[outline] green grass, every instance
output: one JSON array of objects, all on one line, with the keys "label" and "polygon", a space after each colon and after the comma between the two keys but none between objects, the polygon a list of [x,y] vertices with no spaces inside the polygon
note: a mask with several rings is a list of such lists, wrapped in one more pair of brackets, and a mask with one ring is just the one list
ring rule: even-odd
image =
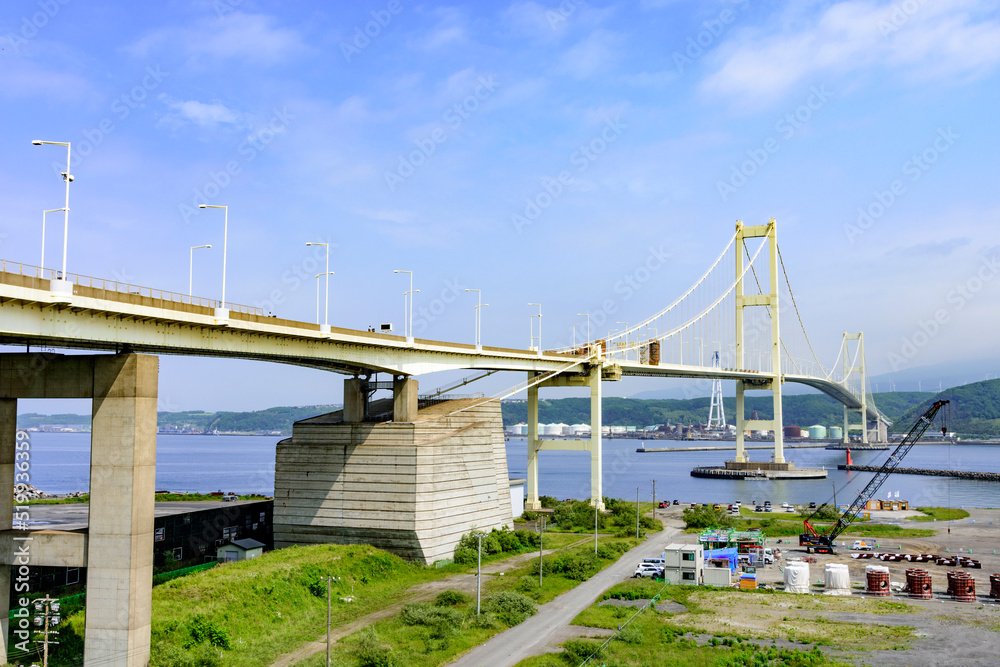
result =
[{"label": "green grass", "polygon": [[926,516],[911,517],[915,521],[935,521],[958,520],[966,518],[970,515],[964,510],[956,508],[934,507],[916,507],[918,511],[923,512]]},{"label": "green grass", "polygon": [[[326,584],[319,578],[330,575],[342,577],[334,585],[333,624],[342,625],[398,601],[412,585],[467,570],[459,565],[436,569],[409,563],[367,545],[318,545],[306,547],[292,547],[264,554],[259,559],[226,564],[165,583],[153,589],[152,667],[194,664],[214,665],[212,654],[223,656],[217,664],[252,667],[263,665],[317,637],[326,622]],[[82,611],[70,616],[60,629],[60,644],[54,665],[80,664],[76,657],[81,648],[84,620]],[[351,594],[353,584],[355,602],[347,603],[338,600]]]}]

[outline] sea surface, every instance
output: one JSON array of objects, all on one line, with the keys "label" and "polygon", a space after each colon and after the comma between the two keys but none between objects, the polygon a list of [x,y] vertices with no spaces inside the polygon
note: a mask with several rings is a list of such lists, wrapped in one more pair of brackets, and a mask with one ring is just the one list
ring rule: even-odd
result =
[{"label": "sea surface", "polygon": [[[835,485],[839,504],[849,503],[872,477],[873,473],[839,471],[835,467],[845,461],[845,452],[820,449],[786,449],[786,458],[801,468],[827,468],[830,474],[826,480],[784,480],[762,481],[700,479],[689,476],[695,466],[722,465],[734,450],[639,453],[640,440],[612,439],[603,441],[603,495],[634,500],[638,486],[640,499],[650,499],[655,478],[657,499],[728,503],[734,500],[800,504],[832,500]],[[273,495],[275,446],[284,436],[159,435],[157,439],[156,489],[180,492],[232,491]],[[52,494],[89,490],[89,433],[31,433],[30,475],[33,486]],[[888,493],[917,505],[1000,507],[1000,484],[942,477],[892,475],[876,497],[886,498]],[[1000,445],[936,444],[914,446],[901,464],[907,467],[1000,472]],[[551,451],[540,453],[540,492],[560,499],[590,497],[590,454],[585,452]],[[510,477],[525,477],[527,444],[524,438],[511,438],[507,443],[507,458]],[[881,465],[893,449],[885,451],[851,452],[854,463],[866,465]],[[751,460],[769,461],[769,450],[749,450]],[[671,441],[650,441],[650,446],[673,446]]]}]

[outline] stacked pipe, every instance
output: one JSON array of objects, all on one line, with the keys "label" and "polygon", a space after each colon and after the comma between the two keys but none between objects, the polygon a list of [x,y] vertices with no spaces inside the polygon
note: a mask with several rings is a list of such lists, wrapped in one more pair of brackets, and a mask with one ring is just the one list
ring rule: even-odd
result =
[{"label": "stacked pipe", "polygon": [[866,568],[867,593],[877,596],[889,596],[890,592],[889,579],[890,577],[888,568],[884,566],[868,565]]},{"label": "stacked pipe", "polygon": [[948,572],[948,593],[955,601],[962,602],[975,602],[976,598],[975,591],[975,582],[971,575],[964,571]]},{"label": "stacked pipe", "polygon": [[990,577],[991,588],[990,597],[996,599],[1000,599],[1000,574],[991,574]]},{"label": "stacked pipe", "polygon": [[932,583],[931,575],[925,570],[917,568],[911,568],[906,570],[906,588],[911,598],[924,599],[932,599]]}]

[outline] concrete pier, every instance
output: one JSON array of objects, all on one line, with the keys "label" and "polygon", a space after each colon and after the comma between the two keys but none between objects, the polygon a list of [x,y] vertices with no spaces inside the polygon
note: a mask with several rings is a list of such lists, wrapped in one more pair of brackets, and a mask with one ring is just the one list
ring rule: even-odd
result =
[{"label": "concrete pier", "polygon": [[[461,535],[475,529],[487,530],[513,525],[500,402],[477,399],[446,400],[415,411],[416,380],[408,379],[394,393],[395,411],[401,421],[375,423],[346,421],[344,410],[294,423],[292,437],[277,444],[275,471],[274,537],[276,548],[300,544],[325,543],[363,543],[382,548],[408,559],[428,563],[452,557]],[[384,407],[372,404],[372,413],[380,413]]]},{"label": "concrete pier", "polygon": [[[8,603],[10,587],[10,565],[14,563],[15,544],[25,544],[19,539],[30,538],[31,550],[30,565],[88,567],[84,665],[143,667],[149,663],[150,644],[158,358],[133,354],[101,355],[4,354],[0,356],[0,565],[0,597],[3,613]],[[93,398],[91,446],[91,479],[88,534],[22,530],[23,526],[12,527],[16,408],[17,398]],[[6,649],[0,658],[5,662]]]}]

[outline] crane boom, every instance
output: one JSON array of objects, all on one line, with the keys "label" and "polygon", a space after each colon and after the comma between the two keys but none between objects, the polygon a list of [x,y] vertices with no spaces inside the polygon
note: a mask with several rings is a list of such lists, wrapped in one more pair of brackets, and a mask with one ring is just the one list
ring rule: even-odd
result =
[{"label": "crane boom", "polygon": [[800,546],[806,546],[808,551],[814,548],[820,553],[832,553],[835,539],[847,529],[856,518],[858,514],[875,494],[893,471],[899,466],[902,460],[912,447],[924,434],[941,408],[950,402],[946,400],[935,401],[920,417],[901,442],[851,504],[831,527],[825,533],[819,534],[809,522],[821,511],[822,507],[803,521],[807,532],[800,535]]}]

